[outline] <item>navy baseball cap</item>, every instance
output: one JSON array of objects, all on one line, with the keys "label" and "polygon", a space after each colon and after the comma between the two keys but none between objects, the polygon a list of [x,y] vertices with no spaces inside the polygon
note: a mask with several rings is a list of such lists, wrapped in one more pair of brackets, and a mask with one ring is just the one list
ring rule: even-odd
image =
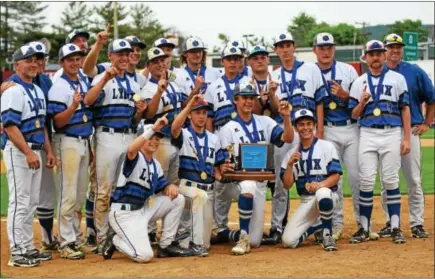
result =
[{"label": "navy baseball cap", "polygon": [[269,54],[269,53],[264,46],[259,45],[255,45],[255,46],[251,48],[249,52],[248,59],[254,55],[263,54],[268,56]]},{"label": "navy baseball cap", "polygon": [[126,40],[130,43],[131,46],[137,46],[142,49],[144,49],[146,48],[146,44],[137,37],[132,35],[124,38]]},{"label": "navy baseball cap", "polygon": [[65,42],[67,44],[72,42],[73,41],[75,37],[80,35],[85,37],[88,41],[89,40],[90,34],[88,32],[84,31],[77,30],[73,30],[72,32],[67,35]]},{"label": "navy baseball cap", "polygon": [[311,110],[305,109],[300,109],[295,112],[295,123],[299,120],[303,118],[310,118],[314,121],[316,121],[316,118]]},{"label": "navy baseball cap", "polygon": [[259,95],[256,89],[250,82],[246,81],[243,82],[235,86],[234,93],[234,97],[238,95],[243,96],[259,96]]},{"label": "navy baseball cap", "polygon": [[43,53],[36,51],[33,47],[28,44],[29,45],[25,45],[17,49],[13,54],[13,61],[15,62],[26,59],[33,56],[37,56],[39,58],[44,58],[45,56]]},{"label": "navy baseball cap", "polygon": [[316,35],[313,40],[313,46],[329,46],[336,45],[333,37],[332,34],[323,32]]},{"label": "navy baseball cap", "polygon": [[160,38],[155,41],[154,40],[153,47],[167,47],[174,48],[177,46],[168,39],[164,38]]},{"label": "navy baseball cap", "polygon": [[385,47],[391,46],[392,45],[396,45],[405,46],[405,43],[404,45],[402,37],[394,33],[387,35],[384,40],[384,43]]},{"label": "navy baseball cap", "polygon": [[364,50],[364,54],[365,54],[377,51],[378,52],[386,52],[386,50],[383,43],[381,41],[377,40],[372,40],[368,42],[367,43]]},{"label": "navy baseball cap", "polygon": [[81,50],[80,49],[79,47],[75,45],[70,43],[71,44],[67,44],[60,48],[59,53],[59,60],[62,60],[68,56],[76,54],[82,56],[86,56],[86,53]]},{"label": "navy baseball cap", "polygon": [[124,51],[128,51],[132,52],[133,51],[130,44],[127,40],[123,39],[114,39],[116,40],[111,41],[109,45],[108,50],[111,53],[116,53]]},{"label": "navy baseball cap", "polygon": [[202,109],[206,109],[207,111],[212,110],[210,105],[208,103],[206,104],[200,104],[194,107],[193,107],[191,111],[194,111]]}]

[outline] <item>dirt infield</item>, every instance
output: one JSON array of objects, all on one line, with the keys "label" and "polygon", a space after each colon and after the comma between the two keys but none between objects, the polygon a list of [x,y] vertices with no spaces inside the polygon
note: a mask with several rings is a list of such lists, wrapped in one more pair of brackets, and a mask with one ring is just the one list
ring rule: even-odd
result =
[{"label": "dirt infield", "polygon": [[[434,195],[426,196],[425,227],[431,235],[429,239],[420,240],[412,239],[408,227],[408,208],[407,197],[402,198],[402,226],[408,241],[405,245],[394,245],[389,238],[357,245],[348,244],[348,238],[357,229],[354,223],[350,198],[345,200],[345,237],[338,242],[339,252],[326,252],[310,238],[300,247],[294,250],[284,249],[280,246],[267,246],[251,250],[250,254],[238,257],[229,255],[232,245],[220,245],[211,247],[210,256],[206,258],[197,258],[193,257],[185,258],[154,259],[148,264],[138,264],[133,262],[120,253],[116,253],[111,261],[104,261],[101,256],[93,255],[87,255],[86,260],[72,261],[60,259],[58,254],[54,254],[54,260],[47,262],[43,262],[38,268],[12,268],[7,266],[9,251],[6,230],[6,222],[1,222],[1,274],[10,277],[189,277],[366,277],[434,277]],[[380,209],[379,197],[375,197],[373,228],[377,231],[383,226],[384,217]],[[230,222],[237,222],[237,205],[233,204],[230,218]],[[270,219],[271,203],[267,202],[266,210],[267,224]],[[40,239],[39,225],[34,227],[38,247]],[[297,206],[300,200],[292,200],[291,213]],[[265,225],[265,230],[268,231],[269,227]]]}]

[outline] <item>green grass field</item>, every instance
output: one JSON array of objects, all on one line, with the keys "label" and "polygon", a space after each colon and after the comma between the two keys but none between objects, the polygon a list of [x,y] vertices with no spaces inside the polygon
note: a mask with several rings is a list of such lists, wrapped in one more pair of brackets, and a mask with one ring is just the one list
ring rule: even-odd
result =
[{"label": "green grass field", "polygon": [[434,139],[435,135],[434,133],[435,129],[433,128],[431,128],[431,129],[420,137],[423,139]]},{"label": "green grass field", "polygon": [[[422,147],[422,186],[425,194],[433,194],[435,189],[434,184],[434,147]],[[7,212],[8,202],[8,190],[6,176],[1,174],[0,199],[0,213],[3,217]],[[344,183],[344,196],[351,196],[350,186],[347,183],[347,175],[345,170],[343,179]],[[400,188],[402,195],[407,193],[406,183],[404,178],[402,174],[400,174]],[[380,187],[379,178],[377,178],[375,189],[375,194],[379,195],[380,191]],[[291,190],[291,198],[298,199],[299,197],[297,194],[296,189],[293,187]],[[270,192],[268,192],[267,198],[271,199]]]}]

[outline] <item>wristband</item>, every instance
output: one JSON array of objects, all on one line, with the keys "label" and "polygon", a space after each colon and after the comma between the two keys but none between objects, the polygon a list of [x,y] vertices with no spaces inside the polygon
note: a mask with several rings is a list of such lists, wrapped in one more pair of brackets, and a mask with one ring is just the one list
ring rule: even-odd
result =
[{"label": "wristband", "polygon": [[154,134],[155,132],[153,128],[153,125],[151,124],[146,124],[148,125],[144,125],[144,131],[141,136],[146,140],[150,139]]}]

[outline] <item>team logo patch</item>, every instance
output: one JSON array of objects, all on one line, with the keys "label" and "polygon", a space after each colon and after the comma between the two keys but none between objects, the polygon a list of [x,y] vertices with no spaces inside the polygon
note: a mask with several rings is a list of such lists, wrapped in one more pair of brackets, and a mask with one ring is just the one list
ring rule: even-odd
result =
[{"label": "team logo patch", "polygon": [[125,47],[126,45],[125,41],[121,41],[119,44],[121,47]]},{"label": "team logo patch", "polygon": [[192,45],[196,47],[197,46],[199,45],[199,42],[195,40],[192,42]]},{"label": "team logo patch", "polygon": [[167,42],[167,40],[166,39],[162,39],[161,42],[162,44],[166,44]]},{"label": "team logo patch", "polygon": [[300,114],[302,115],[306,115],[307,113],[307,111],[305,110],[301,110]]},{"label": "team logo patch", "polygon": [[231,48],[230,51],[232,53],[236,53],[237,51],[237,49],[235,48]]},{"label": "team logo patch", "polygon": [[74,45],[70,45],[69,48],[70,51],[74,51],[76,49]]},{"label": "team logo patch", "polygon": [[155,49],[153,52],[153,54],[157,55],[161,53],[160,52],[158,49]]},{"label": "team logo patch", "polygon": [[231,44],[236,47],[239,45],[238,42],[235,41]]},{"label": "team logo patch", "polygon": [[252,84],[251,86],[250,84],[246,86],[246,89],[250,91],[254,90],[253,89]]},{"label": "team logo patch", "polygon": [[381,48],[381,45],[377,42],[372,43],[369,47],[369,49],[377,49]]},{"label": "team logo patch", "polygon": [[329,41],[329,36],[325,35],[324,37],[323,35],[323,40],[325,41]]},{"label": "team logo patch", "polygon": [[31,54],[29,53],[34,52],[34,49],[30,46],[24,46],[22,48],[21,46],[21,51],[24,55]]},{"label": "team logo patch", "polygon": [[259,48],[261,47],[257,46],[253,49],[257,51],[261,49]]},{"label": "team logo patch", "polygon": [[132,36],[131,41],[135,42],[139,42],[139,39],[137,37],[133,37]]},{"label": "team logo patch", "polygon": [[42,46],[38,44],[36,47],[37,50],[42,50]]},{"label": "team logo patch", "polygon": [[278,37],[281,39],[285,39],[286,37],[286,35],[284,34],[282,34]]}]

